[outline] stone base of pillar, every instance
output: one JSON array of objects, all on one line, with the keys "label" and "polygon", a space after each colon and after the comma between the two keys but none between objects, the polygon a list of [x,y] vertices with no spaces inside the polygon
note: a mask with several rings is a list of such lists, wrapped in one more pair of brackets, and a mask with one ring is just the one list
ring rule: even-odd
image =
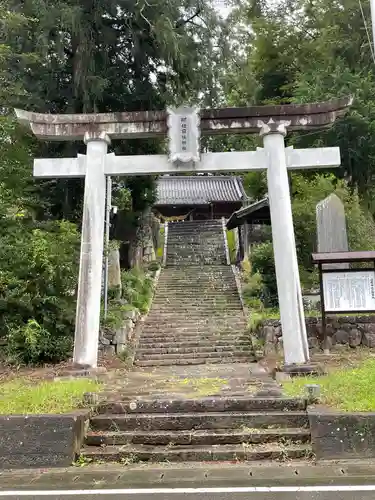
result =
[{"label": "stone base of pillar", "polygon": [[323,368],[320,364],[316,363],[306,363],[304,364],[298,364],[282,365],[274,370],[274,375],[273,373],[274,378],[277,378],[277,373],[283,373],[289,375],[290,377],[311,375],[316,376],[320,376],[326,374]]},{"label": "stone base of pillar", "polygon": [[71,367],[61,370],[58,375],[54,377],[55,380],[62,379],[85,378],[97,378],[101,375],[105,374],[108,370],[104,367],[98,367],[94,368],[85,366],[76,365],[72,365]]}]

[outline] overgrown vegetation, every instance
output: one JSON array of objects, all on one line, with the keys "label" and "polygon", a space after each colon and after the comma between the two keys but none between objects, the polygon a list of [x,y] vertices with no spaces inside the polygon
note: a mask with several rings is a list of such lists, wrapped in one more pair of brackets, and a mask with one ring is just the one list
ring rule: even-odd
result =
[{"label": "overgrown vegetation", "polygon": [[0,414],[6,415],[13,414],[39,414],[66,413],[83,406],[83,395],[87,392],[98,392],[100,389],[100,384],[95,381],[88,379],[82,379],[55,381],[44,381],[33,383],[19,378],[17,381],[2,383],[0,387]]},{"label": "overgrown vegetation", "polygon": [[135,268],[128,271],[123,271],[121,275],[122,287],[122,295],[120,299],[113,298],[109,300],[107,317],[105,321],[102,315],[102,322],[104,327],[113,330],[120,327],[129,311],[136,311],[142,314],[146,313],[150,306],[152,299],[154,290],[153,285],[153,277],[158,267],[158,263],[153,263],[152,270],[139,268]]},{"label": "overgrown vegetation", "polygon": [[375,359],[365,360],[360,366],[355,368],[335,370],[325,376],[319,377],[295,377],[291,381],[283,383],[285,394],[292,396],[305,396],[305,384],[319,384],[321,387],[321,402],[334,408],[344,411],[375,411],[375,397],[373,389],[375,382]]}]

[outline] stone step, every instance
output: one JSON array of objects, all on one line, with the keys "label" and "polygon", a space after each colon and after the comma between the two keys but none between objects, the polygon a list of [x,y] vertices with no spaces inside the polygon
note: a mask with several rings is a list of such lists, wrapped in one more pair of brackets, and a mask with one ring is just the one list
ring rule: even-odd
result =
[{"label": "stone step", "polygon": [[225,307],[217,305],[218,306],[205,306],[204,304],[201,306],[190,306],[183,307],[179,306],[176,310],[176,305],[172,303],[173,304],[167,304],[163,306],[158,305],[151,308],[150,314],[165,315],[169,315],[189,317],[203,317],[201,316],[210,317],[220,317],[224,314],[233,314],[243,313],[243,309],[240,303],[236,306]]},{"label": "stone step", "polygon": [[172,266],[167,268],[163,268],[162,273],[161,271],[160,279],[177,278],[177,277],[182,278],[191,276],[194,278],[199,276],[205,279],[226,278],[235,278],[231,267],[226,265],[220,265],[215,268],[205,265],[198,269],[197,266],[177,267],[173,268]]},{"label": "stone step", "polygon": [[143,328],[143,332],[179,335],[185,332],[190,332],[198,334],[203,333],[210,335],[219,335],[226,334],[233,335],[244,334],[247,332],[246,321],[238,321],[232,324],[230,322],[225,324],[217,322],[213,317],[211,324],[205,322],[201,322],[197,317],[195,323],[192,321],[187,321],[170,318],[169,319],[157,317],[149,318]]},{"label": "stone step", "polygon": [[118,447],[113,446],[101,447],[86,447],[82,449],[81,455],[85,458],[94,461],[120,462],[124,464],[128,459],[130,463],[147,461],[148,462],[173,462],[202,461],[244,461],[267,460],[278,460],[283,461],[293,459],[309,458],[311,455],[311,447],[307,444],[285,445],[276,443],[272,444],[266,443],[267,444],[227,445],[222,445],[213,447],[207,446],[167,446],[135,445],[131,444]]},{"label": "stone step", "polygon": [[[204,310],[199,312],[192,313],[187,314],[184,310],[182,315],[179,311],[172,311],[160,313],[156,310],[151,310],[147,318],[153,317],[156,319],[170,319],[174,317],[178,317],[181,318],[181,321],[190,320],[196,320],[203,319],[208,322],[212,318],[212,314],[208,314],[213,311],[208,311],[206,315]],[[238,315],[241,317],[241,315],[239,315],[237,310],[233,311],[233,318],[230,316],[231,311],[223,310],[221,315],[217,315],[219,319],[222,318],[223,323],[227,319],[228,323],[233,319]]]},{"label": "stone step", "polygon": [[228,340],[228,341],[237,339],[246,341],[250,337],[243,324],[242,327],[229,328],[224,326],[214,325],[210,328],[204,325],[193,327],[193,325],[188,326],[170,325],[149,324],[142,329],[142,337],[155,338],[162,338],[166,340],[174,341],[172,339],[184,337],[187,340],[196,340],[197,336],[203,340]]},{"label": "stone step", "polygon": [[[190,352],[190,357],[195,359],[200,358],[207,358],[207,359],[227,357],[227,358],[234,357],[242,357],[246,358],[250,355],[249,351],[242,350],[238,350],[234,351],[233,348],[227,351],[216,351],[213,346],[210,351],[197,352],[197,351]],[[138,352],[137,350],[136,356],[137,360],[169,360],[177,358],[179,354],[185,354],[180,352],[174,353],[159,353],[151,354],[149,350],[146,355]]]},{"label": "stone step", "polygon": [[165,301],[153,302],[153,305],[157,305],[159,309],[163,310],[163,308],[168,310],[172,305],[174,306],[177,304],[182,311],[198,311],[196,312],[205,311],[216,311],[219,306],[220,308],[220,312],[223,313],[234,311],[238,311],[242,307],[239,298],[237,302],[233,302],[232,304],[226,304],[225,302],[219,303],[207,303],[202,297],[202,302],[199,304],[190,304],[188,300],[183,303],[179,301],[174,301],[172,297],[169,302]]},{"label": "stone step", "polygon": [[239,297],[234,297],[228,300],[218,299],[217,301],[213,300],[208,300],[202,297],[202,299],[199,303],[198,301],[195,302],[182,297],[179,299],[172,296],[168,297],[164,297],[156,296],[152,303],[153,307],[161,307],[171,305],[180,307],[184,308],[188,308],[192,309],[205,307],[210,308],[220,307],[224,310],[232,308],[232,307],[237,308],[241,303]]},{"label": "stone step", "polygon": [[[143,343],[143,339],[141,336],[141,341],[138,345],[138,352],[140,352],[147,349],[148,350],[152,349],[154,353],[158,349],[175,349],[179,348],[184,349],[188,348],[188,349],[197,347],[202,348],[206,348],[213,347],[213,343],[219,341],[216,339],[209,341],[202,341],[198,340],[194,341],[186,341],[172,342],[163,340],[162,342],[154,342],[152,341]],[[223,341],[220,339],[219,347],[224,347],[233,348],[234,346],[237,348],[242,348],[240,347],[251,349],[252,345],[250,339],[247,342],[243,341],[242,342],[236,341]]]},{"label": "stone step", "polygon": [[168,327],[173,328],[184,327],[187,331],[190,326],[193,330],[195,329],[202,330],[202,328],[225,330],[231,331],[245,328],[247,324],[242,312],[226,318],[224,319],[218,315],[204,316],[187,316],[179,317],[178,313],[174,315],[158,315],[156,311],[152,311],[147,318],[147,322],[143,325],[148,327],[154,322],[156,327],[158,324],[161,328]]},{"label": "stone step", "polygon": [[175,297],[178,299],[195,299],[198,297],[208,300],[213,300],[216,298],[221,298],[225,297],[229,299],[235,298],[239,299],[239,294],[237,288],[230,289],[224,288],[214,287],[216,288],[208,287],[200,289],[193,284],[188,287],[181,284],[179,287],[176,283],[176,286],[168,285],[157,288],[156,292],[155,297]]},{"label": "stone step", "polygon": [[108,400],[99,404],[96,408],[96,414],[113,414],[117,415],[126,414],[140,414],[145,413],[150,414],[212,412],[258,412],[302,411],[306,410],[306,400],[301,398],[289,398],[283,397],[279,398],[269,397],[229,397],[207,397],[196,399],[142,399],[126,398],[120,401],[112,401]]},{"label": "stone step", "polygon": [[168,287],[173,287],[177,290],[183,291],[179,287],[183,286],[185,290],[193,292],[196,289],[202,291],[206,291],[208,295],[216,296],[220,296],[218,290],[225,293],[229,295],[233,294],[238,293],[235,283],[233,283],[226,278],[221,279],[213,282],[208,280],[198,279],[191,279],[184,281],[177,277],[174,279],[170,279],[161,281],[158,283],[157,290],[168,290]]},{"label": "stone step", "polygon": [[150,356],[158,354],[162,355],[173,354],[185,354],[204,353],[208,353],[214,351],[220,353],[229,351],[234,353],[239,351],[248,352],[251,350],[251,346],[247,345],[240,347],[237,343],[235,346],[231,345],[224,346],[220,344],[218,345],[202,346],[200,345],[196,347],[175,347],[167,344],[166,347],[157,348],[153,347],[145,348],[140,346],[137,350],[137,356],[139,360],[145,357],[149,357],[149,359],[157,359]]},{"label": "stone step", "polygon": [[214,335],[244,335],[247,333],[245,321],[238,322],[231,324],[223,324],[212,321],[211,325],[205,322],[198,322],[178,321],[168,320],[170,321],[161,321],[160,318],[153,323],[150,319],[143,327],[143,332],[158,335],[168,334],[173,335],[180,335],[185,333],[200,334],[204,333],[209,336]]},{"label": "stone step", "polygon": [[216,336],[212,337],[208,336],[183,334],[172,336],[151,336],[144,334],[141,335],[139,345],[145,345],[166,344],[171,347],[175,344],[188,343],[188,345],[196,343],[203,345],[211,345],[217,344],[219,345],[226,344],[230,346],[245,344],[251,342],[250,337],[246,338],[241,338],[239,335],[230,337],[226,336]]},{"label": "stone step", "polygon": [[95,446],[99,447],[132,444],[137,444],[157,446],[180,445],[204,446],[209,445],[250,444],[274,443],[279,441],[298,442],[298,444],[309,443],[310,439],[310,431],[307,429],[294,428],[278,429],[245,429],[241,430],[222,430],[170,431],[153,431],[149,432],[145,431],[101,432],[88,432],[85,442],[86,446]]},{"label": "stone step", "polygon": [[224,244],[224,236],[222,230],[212,226],[211,227],[207,226],[203,231],[201,228],[186,228],[179,230],[173,230],[168,233],[168,241],[188,241],[192,239],[200,239],[204,240],[205,238],[210,239],[217,244]]},{"label": "stone step", "polygon": [[193,365],[216,364],[229,364],[234,363],[255,362],[256,360],[255,356],[249,355],[248,359],[241,357],[237,356],[229,357],[230,356],[204,358],[196,357],[179,357],[168,359],[140,360],[136,359],[134,363],[135,366],[143,367],[156,366],[188,366]]},{"label": "stone step", "polygon": [[[166,331],[166,329],[170,329],[172,331],[181,327],[187,330],[202,332],[202,331],[206,331],[210,333],[226,333],[224,332],[234,333],[245,332],[247,326],[245,319],[241,317],[242,313],[238,314],[239,318],[229,318],[226,323],[219,321],[220,315],[212,316],[192,316],[188,319],[187,317],[180,317],[179,319],[177,315],[159,315],[150,313],[150,316],[147,318],[147,322],[144,326],[145,330],[150,330],[156,327],[157,331]],[[210,318],[210,322],[206,320]]]},{"label": "stone step", "polygon": [[266,428],[270,426],[285,427],[308,427],[308,418],[306,412],[292,412],[271,412],[267,413],[259,412],[232,412],[176,413],[168,414],[164,413],[156,414],[125,414],[97,415],[92,417],[90,421],[91,430],[111,431],[154,430],[187,430],[220,429],[259,428]]}]

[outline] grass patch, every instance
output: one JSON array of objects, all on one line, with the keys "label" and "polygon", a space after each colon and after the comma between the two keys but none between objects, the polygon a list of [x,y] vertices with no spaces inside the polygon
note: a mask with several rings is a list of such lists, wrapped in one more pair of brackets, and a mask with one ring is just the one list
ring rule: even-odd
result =
[{"label": "grass patch", "polygon": [[368,359],[359,366],[354,368],[335,370],[325,376],[319,377],[297,377],[283,384],[285,394],[292,396],[300,396],[305,394],[304,388],[305,384],[319,384],[321,387],[321,402],[336,409],[349,412],[356,411],[375,411],[375,393],[373,389],[375,385],[375,359]]},{"label": "grass patch", "polygon": [[98,392],[101,385],[94,381],[89,379],[85,379],[54,381],[45,381],[35,384],[22,379],[5,383],[0,386],[0,414],[51,414],[66,413],[82,406],[82,400],[84,392]]}]

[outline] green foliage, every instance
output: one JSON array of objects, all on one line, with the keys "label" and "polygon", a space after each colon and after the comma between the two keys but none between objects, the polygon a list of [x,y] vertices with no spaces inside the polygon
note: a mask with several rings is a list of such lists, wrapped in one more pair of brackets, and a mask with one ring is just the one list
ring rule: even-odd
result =
[{"label": "green foliage", "polygon": [[65,221],[45,223],[37,226],[22,219],[3,219],[0,223],[4,226],[0,239],[0,330],[4,337],[9,337],[9,355],[18,361],[36,363],[67,358],[70,353],[72,338],[74,330],[75,304],[75,295],[78,275],[79,235],[74,225]]},{"label": "green foliage", "polygon": [[236,256],[237,258],[236,251],[236,244],[234,230],[228,230],[226,231],[227,237],[227,241],[230,259],[230,261],[232,264],[236,262]]},{"label": "green foliage", "polygon": [[252,268],[254,273],[258,273],[261,277],[262,288],[261,289],[260,298],[266,307],[270,307],[277,306],[278,301],[277,294],[277,287],[273,251],[273,247],[271,242],[259,243],[252,248],[251,256]]},{"label": "green foliage", "polygon": [[257,272],[253,274],[247,274],[244,279],[245,282],[242,288],[242,294],[245,301],[248,305],[250,300],[255,298],[259,300],[262,295],[263,289],[263,283],[261,273]]},{"label": "green foliage", "polygon": [[135,268],[129,271],[123,271],[121,277],[123,294],[123,298],[131,305],[138,309],[141,313],[145,313],[148,311],[153,295],[153,280],[143,269]]},{"label": "green foliage", "polygon": [[163,224],[160,224],[159,231],[159,235],[158,242],[159,240],[158,247],[156,253],[156,255],[159,261],[162,261],[164,253],[165,235],[165,228]]},{"label": "green foliage", "polygon": [[243,181],[243,185],[246,192],[248,196],[254,200],[259,200],[265,197],[267,193],[267,176],[265,171],[256,171],[254,172],[249,172],[244,176]]},{"label": "green foliage", "polygon": [[270,308],[262,309],[252,311],[249,318],[248,327],[251,333],[255,333],[261,325],[262,325],[264,321],[269,320],[278,320],[280,317],[279,311],[276,309]]},{"label": "green foliage", "polygon": [[73,340],[72,336],[53,336],[44,328],[34,320],[29,320],[27,324],[18,327],[14,327],[10,332],[7,338],[7,344],[8,360],[13,363],[18,364],[22,364],[26,363],[30,364],[51,363],[58,362],[66,358],[72,352],[73,344]]},{"label": "green foliage", "polygon": [[362,206],[357,192],[350,190],[346,182],[338,179],[333,175],[316,175],[309,178],[295,173],[292,177],[292,184],[293,200],[292,205],[298,257],[300,265],[307,271],[313,272],[313,267],[311,261],[311,253],[316,250],[316,204],[330,194],[334,193],[343,201],[346,215],[349,246],[351,250],[369,250],[375,248],[375,225],[372,215]]},{"label": "green foliage", "polygon": [[157,272],[160,268],[160,263],[157,261],[152,261],[148,266],[148,271],[152,272],[153,273]]}]

